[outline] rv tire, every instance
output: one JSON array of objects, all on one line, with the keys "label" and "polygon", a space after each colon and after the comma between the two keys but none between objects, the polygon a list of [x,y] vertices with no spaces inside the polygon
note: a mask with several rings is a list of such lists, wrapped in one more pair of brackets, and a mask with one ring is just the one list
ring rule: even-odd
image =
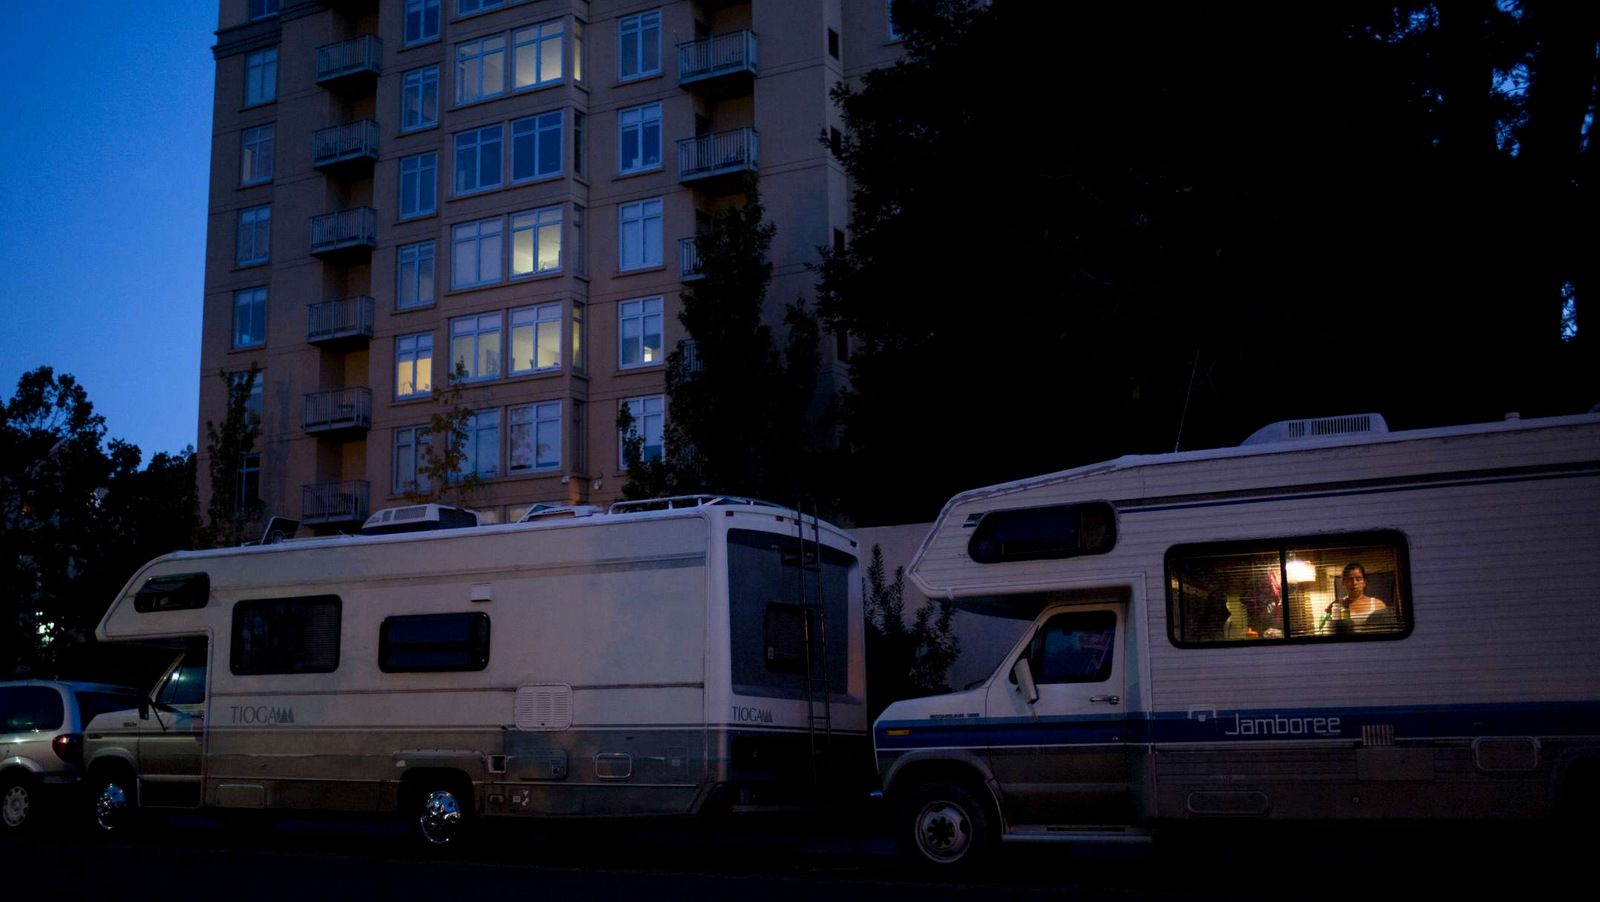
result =
[{"label": "rv tire", "polygon": [[966,783],[949,780],[933,780],[918,786],[905,797],[899,821],[898,840],[902,850],[921,866],[942,871],[966,870],[976,866],[989,855],[995,842],[995,819],[986,800]]},{"label": "rv tire", "polygon": [[137,787],[136,780],[131,770],[119,765],[105,767],[95,771],[88,784],[90,788],[88,799],[91,829],[98,835],[123,834],[130,832],[130,828],[138,818]]},{"label": "rv tire", "polygon": [[424,847],[435,850],[451,849],[460,846],[462,836],[471,824],[471,794],[459,781],[430,779],[416,782],[408,794],[409,803],[406,810],[412,834]]}]

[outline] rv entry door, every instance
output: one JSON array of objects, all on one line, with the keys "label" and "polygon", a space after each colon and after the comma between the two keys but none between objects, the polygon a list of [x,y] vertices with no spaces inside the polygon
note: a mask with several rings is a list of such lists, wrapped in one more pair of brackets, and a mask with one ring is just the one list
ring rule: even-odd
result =
[{"label": "rv entry door", "polygon": [[141,775],[141,803],[154,806],[198,806],[201,802],[202,777],[206,731],[205,720],[207,677],[207,650],[202,647],[182,654],[157,685],[148,717],[140,725],[139,752]]},{"label": "rv entry door", "polygon": [[[1006,675],[992,681],[989,700],[991,766],[999,787],[1008,822],[1016,828],[1126,824],[1130,816],[1129,767],[1126,750],[1125,604],[1106,603],[1050,607],[1036,620],[1031,637],[1019,653],[1008,661]],[[1032,704],[1016,679],[1017,662],[1026,661],[1039,697]]]}]

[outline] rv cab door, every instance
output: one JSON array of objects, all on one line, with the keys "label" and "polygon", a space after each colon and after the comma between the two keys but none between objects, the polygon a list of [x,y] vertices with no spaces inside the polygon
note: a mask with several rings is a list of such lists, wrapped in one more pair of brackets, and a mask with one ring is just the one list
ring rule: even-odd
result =
[{"label": "rv cab door", "polygon": [[181,655],[156,686],[148,717],[140,722],[139,753],[141,776],[141,804],[157,806],[195,807],[201,803],[202,779],[206,733],[205,722],[207,677],[206,654],[204,648]]},{"label": "rv cab door", "polygon": [[[1007,661],[1005,672],[991,682],[989,701],[991,767],[999,786],[1008,824],[1021,828],[1061,825],[1107,825],[1128,823],[1131,812],[1126,744],[1125,635],[1125,604],[1110,603],[1050,607],[1038,618],[1023,649]],[[1016,676],[1017,662],[1026,660],[1039,698],[1030,704]]]}]

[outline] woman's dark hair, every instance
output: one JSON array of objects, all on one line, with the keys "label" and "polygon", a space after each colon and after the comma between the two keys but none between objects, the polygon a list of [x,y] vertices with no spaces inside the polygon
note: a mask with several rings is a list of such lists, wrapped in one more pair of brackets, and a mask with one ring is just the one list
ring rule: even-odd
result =
[{"label": "woman's dark hair", "polygon": [[1352,571],[1360,571],[1361,575],[1365,579],[1367,575],[1364,566],[1358,562],[1352,562],[1343,567],[1342,576],[1349,576]]}]

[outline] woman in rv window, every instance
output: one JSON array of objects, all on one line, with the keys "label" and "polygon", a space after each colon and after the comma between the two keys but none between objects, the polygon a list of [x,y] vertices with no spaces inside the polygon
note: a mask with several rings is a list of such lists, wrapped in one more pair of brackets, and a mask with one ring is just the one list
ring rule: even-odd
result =
[{"label": "woman in rv window", "polygon": [[1360,562],[1351,562],[1344,567],[1341,580],[1345,595],[1328,607],[1326,614],[1335,630],[1350,628],[1360,630],[1391,629],[1397,626],[1396,614],[1382,600],[1366,595],[1366,570]]}]

